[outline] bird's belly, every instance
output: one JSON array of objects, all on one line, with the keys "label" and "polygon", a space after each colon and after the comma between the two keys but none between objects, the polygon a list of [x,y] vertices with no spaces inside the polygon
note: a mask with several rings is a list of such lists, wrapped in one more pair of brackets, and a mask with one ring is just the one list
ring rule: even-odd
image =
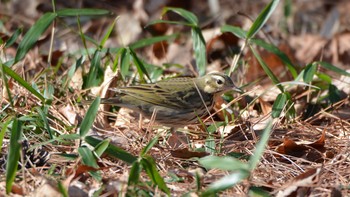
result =
[{"label": "bird's belly", "polygon": [[185,126],[191,124],[196,123],[200,120],[198,119],[208,115],[208,111],[212,108],[209,106],[208,110],[203,106],[202,108],[182,108],[176,109],[157,106],[158,107],[153,107],[140,109],[140,111],[145,117],[150,119],[154,113],[155,117],[155,121],[160,124],[166,126],[172,127],[177,126]]}]

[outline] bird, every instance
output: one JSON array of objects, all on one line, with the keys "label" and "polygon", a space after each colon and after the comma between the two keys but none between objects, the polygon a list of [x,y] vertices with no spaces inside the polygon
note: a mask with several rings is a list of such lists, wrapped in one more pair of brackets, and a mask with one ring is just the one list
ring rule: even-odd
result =
[{"label": "bird", "polygon": [[232,80],[228,75],[218,72],[213,72],[198,78],[186,77],[177,77],[165,79],[154,83],[143,84],[117,88],[113,89],[115,92],[115,96],[107,98],[101,98],[100,104],[114,105],[127,108],[140,113],[145,117],[149,119],[155,114],[155,121],[161,125],[169,127],[173,129],[196,123],[202,118],[208,115],[214,104],[214,98],[230,90],[241,92],[241,90],[235,86]]}]

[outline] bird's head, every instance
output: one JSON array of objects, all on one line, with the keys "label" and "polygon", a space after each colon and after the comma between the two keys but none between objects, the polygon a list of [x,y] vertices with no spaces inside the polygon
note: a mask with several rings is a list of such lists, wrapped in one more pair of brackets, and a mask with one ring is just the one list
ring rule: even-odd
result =
[{"label": "bird's head", "polygon": [[223,93],[227,91],[232,90],[240,92],[243,92],[235,86],[232,80],[228,75],[222,73],[216,72],[212,72],[214,73],[210,73],[202,77],[198,78],[197,85],[206,93],[212,94]]}]

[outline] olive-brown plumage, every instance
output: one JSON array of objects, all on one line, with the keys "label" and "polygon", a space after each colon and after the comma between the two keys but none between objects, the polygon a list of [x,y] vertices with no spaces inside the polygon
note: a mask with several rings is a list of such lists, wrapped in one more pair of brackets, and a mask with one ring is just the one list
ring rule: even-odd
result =
[{"label": "olive-brown plumage", "polygon": [[115,105],[128,108],[142,113],[145,117],[150,118],[154,112],[156,114],[155,121],[165,126],[174,127],[183,126],[197,122],[199,117],[200,118],[207,115],[209,110],[211,110],[214,104],[214,97],[223,93],[229,90],[238,90],[232,81],[230,77],[224,74],[215,72],[216,73],[211,73],[199,78],[181,77],[167,79],[150,84],[143,84],[115,89],[116,93],[115,97],[101,99],[101,104],[106,104]]}]

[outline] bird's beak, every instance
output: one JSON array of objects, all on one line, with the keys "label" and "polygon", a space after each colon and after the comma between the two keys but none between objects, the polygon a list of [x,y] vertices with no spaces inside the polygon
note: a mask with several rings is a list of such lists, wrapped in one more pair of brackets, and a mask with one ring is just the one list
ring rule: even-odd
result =
[{"label": "bird's beak", "polygon": [[244,91],[243,91],[239,88],[234,85],[232,89],[234,91],[240,93],[244,93]]}]

